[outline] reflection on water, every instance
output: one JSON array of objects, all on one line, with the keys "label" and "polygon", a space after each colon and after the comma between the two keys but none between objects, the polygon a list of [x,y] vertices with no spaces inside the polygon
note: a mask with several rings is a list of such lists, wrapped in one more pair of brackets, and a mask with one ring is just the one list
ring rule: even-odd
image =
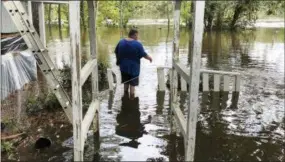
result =
[{"label": "reflection on water", "polygon": [[131,139],[131,141],[122,143],[121,142],[120,146],[127,146],[135,148],[138,148],[139,143],[136,140],[141,137],[142,137],[144,133],[146,133],[144,129],[144,125],[141,123],[140,119],[139,102],[139,98],[137,97],[133,99],[132,100],[129,96],[126,92],[122,98],[122,104],[120,113],[118,114],[116,118],[117,122],[116,130],[116,134]]},{"label": "reflection on water", "polygon": [[[284,161],[285,126],[284,107],[284,29],[272,29],[260,28],[255,31],[231,32],[204,32],[202,55],[202,68],[240,72],[242,77],[240,93],[226,93],[222,92],[216,93],[201,93],[199,97],[200,105],[200,113],[197,128],[197,138],[195,159],[201,161],[255,161],[259,160]],[[157,83],[156,66],[171,66],[171,49],[173,33],[171,28],[169,33],[166,27],[161,28],[157,27],[139,27],[140,39],[144,44],[147,52],[153,56],[153,64],[142,59],[141,68],[140,84],[136,90],[137,97],[134,101],[124,97],[122,84],[118,87],[116,91],[102,100],[100,113],[100,158],[122,161],[138,160],[142,161],[149,160],[159,160],[182,161],[184,154],[183,141],[181,137],[169,136],[170,119],[169,100],[169,92],[161,93],[157,91]],[[120,30],[113,28],[98,28],[98,45],[99,63],[105,66],[116,68],[113,50],[120,37]],[[68,31],[63,28],[60,37],[56,27],[51,27],[52,34],[47,34],[49,50],[56,51],[51,54],[58,67],[63,67],[59,62],[69,63],[69,48],[63,44],[68,44]],[[188,45],[189,33],[183,28],[180,34],[180,58],[183,63],[189,66]],[[90,57],[88,36],[82,35],[82,56]],[[187,113],[188,94],[182,92],[179,96],[180,108]],[[107,82],[102,79],[100,87],[105,86]],[[93,153],[86,148],[87,155]]]},{"label": "reflection on water", "polygon": [[[231,114],[226,113],[226,111],[231,111],[231,107],[225,107],[221,106],[219,110],[217,110],[217,103],[221,102],[218,93],[212,94],[206,93],[202,93],[201,113],[202,119],[198,122],[197,137],[196,153],[195,158],[204,161],[219,161],[223,160],[228,161],[244,161],[242,160],[254,161],[269,160],[280,161],[284,160],[284,151],[282,147],[282,141],[276,141],[271,138],[273,137],[263,137],[253,136],[249,134],[252,132],[247,132],[248,135],[244,135],[242,136],[235,132],[231,126],[235,123],[240,123],[241,125],[240,119],[237,119],[230,121],[225,120],[225,118],[231,118],[235,116]],[[209,105],[209,96],[216,96],[210,98],[216,98],[215,100],[211,100]],[[238,97],[234,93],[233,98]],[[222,102],[221,105],[227,105]],[[245,129],[240,127],[239,130]],[[258,124],[256,123],[249,123],[252,124]]]}]

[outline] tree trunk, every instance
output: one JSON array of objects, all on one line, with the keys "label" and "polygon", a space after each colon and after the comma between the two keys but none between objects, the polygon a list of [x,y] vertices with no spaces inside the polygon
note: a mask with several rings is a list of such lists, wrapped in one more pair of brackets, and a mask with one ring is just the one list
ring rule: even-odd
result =
[{"label": "tree trunk", "polygon": [[212,30],[213,22],[213,16],[211,13],[209,16],[208,14],[207,22],[207,26],[205,27],[209,30]]},{"label": "tree trunk", "polygon": [[60,30],[61,28],[61,23],[62,25],[61,18],[61,4],[58,4],[58,23]]},{"label": "tree trunk", "polygon": [[[192,57],[192,52],[191,48],[193,47],[191,47],[192,43],[192,39],[193,38],[189,37],[188,46],[188,63],[190,64],[192,60],[191,61]],[[189,21],[188,33],[189,32],[191,32],[192,28],[192,26],[193,22],[192,24],[193,19],[191,19],[191,16],[190,16]],[[194,9],[194,4],[195,3],[191,2],[190,15],[192,15],[193,15]]]},{"label": "tree trunk", "polygon": [[33,18],[33,23],[34,27],[38,34],[39,32],[39,17],[38,12],[39,14],[38,10],[39,12],[38,7],[38,3],[36,3],[32,2],[32,6]]},{"label": "tree trunk", "polygon": [[168,26],[168,32],[170,28],[170,22],[169,9],[169,3],[168,5],[169,2],[167,0],[166,4],[167,2],[167,12]]},{"label": "tree trunk", "polygon": [[194,6],[193,2],[189,2],[191,3],[191,7],[189,12],[190,16],[188,20],[188,22],[189,26],[188,26],[190,29],[191,31],[192,23],[192,17],[191,17],[193,14],[194,9],[193,6]]},{"label": "tree trunk", "polygon": [[218,30],[221,30],[222,24],[222,15],[221,11],[218,11],[217,18],[217,25],[216,25]]},{"label": "tree trunk", "polygon": [[231,22],[230,27],[231,29],[235,29],[236,28],[236,24],[239,18],[241,13],[242,13],[242,9],[243,9],[242,5],[240,5],[238,4],[235,9],[233,18]]},{"label": "tree trunk", "polygon": [[48,23],[50,28],[51,22],[51,12],[52,6],[51,5],[53,4],[49,4],[48,13]]},{"label": "tree trunk", "polygon": [[[69,24],[69,12],[68,12],[68,6],[65,5],[63,6],[63,12],[64,12],[64,15],[66,18],[67,21],[66,23]],[[69,27],[66,28],[68,33],[69,32]],[[67,8],[67,9],[66,8]],[[67,11],[66,11],[67,10]]]},{"label": "tree trunk", "polygon": [[80,10],[81,10],[80,14],[81,16],[80,15],[81,18],[83,29],[86,29],[85,19],[84,8],[84,1],[82,0],[80,3]]},{"label": "tree trunk", "polygon": [[123,38],[123,4],[122,0],[120,0],[120,37]]},{"label": "tree trunk", "polygon": [[51,5],[53,4],[49,4],[48,9],[48,25],[50,36],[51,37],[52,37],[51,24],[51,12],[52,6]]},{"label": "tree trunk", "polygon": [[59,34],[61,40],[62,38],[62,28],[61,15],[61,4],[58,4],[58,20],[59,30]]}]

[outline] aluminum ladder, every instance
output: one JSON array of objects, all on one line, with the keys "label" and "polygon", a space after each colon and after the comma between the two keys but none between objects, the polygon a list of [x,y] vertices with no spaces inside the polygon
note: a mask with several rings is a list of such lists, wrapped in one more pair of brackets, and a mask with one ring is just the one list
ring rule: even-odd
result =
[{"label": "aluminum ladder", "polygon": [[49,86],[53,91],[66,114],[70,122],[72,123],[72,112],[71,101],[69,97],[61,85],[57,78],[57,74],[59,73],[48,54],[48,50],[46,48],[43,44],[38,34],[33,25],[30,21],[29,17],[23,5],[20,1],[2,1],[2,3],[8,12],[10,16],[20,33],[28,47],[32,52],[36,60],[38,65],[43,73],[47,81]]}]

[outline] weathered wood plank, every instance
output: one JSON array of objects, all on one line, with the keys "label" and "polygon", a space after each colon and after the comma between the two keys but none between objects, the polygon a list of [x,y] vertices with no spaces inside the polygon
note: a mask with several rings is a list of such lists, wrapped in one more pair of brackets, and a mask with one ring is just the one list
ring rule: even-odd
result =
[{"label": "weathered wood plank", "polygon": [[226,75],[233,75],[231,76],[236,75],[240,75],[240,73],[236,72],[222,71],[213,70],[209,70],[201,69],[200,72],[203,73],[217,74]]},{"label": "weathered wood plank", "polygon": [[[173,104],[175,99],[173,99],[177,96],[174,96],[174,90],[175,88],[173,82],[174,81],[173,78],[173,71],[175,70],[171,69],[169,70],[170,84],[170,103],[171,109],[173,109]],[[170,130],[171,134],[175,134],[176,132],[176,124],[174,114],[172,110],[171,111],[172,111],[170,119]]]},{"label": "weathered wood plank", "polygon": [[239,76],[235,76],[234,90],[235,92],[239,92],[240,90],[240,86],[241,76],[237,75]]},{"label": "weathered wood plank", "polygon": [[180,12],[181,4],[181,0],[175,0],[174,13],[174,31],[173,48],[173,58],[174,60],[178,60],[179,58],[179,46],[180,30]]},{"label": "weathered wood plank", "polygon": [[185,139],[186,137],[186,120],[181,110],[177,104],[173,104],[173,108],[172,110],[176,119],[176,123],[178,124],[182,134]]},{"label": "weathered wood plank", "polygon": [[[171,101],[172,105],[176,103],[177,103],[178,81],[178,76],[176,70],[174,69],[174,65],[176,60],[179,60],[179,38],[180,20],[180,15],[181,1],[179,0],[175,0],[174,9],[174,33],[173,44],[172,59],[173,61],[171,79]],[[177,123],[175,118],[173,114],[171,117],[171,133],[177,133],[176,123]],[[173,107],[172,108],[173,110]]]},{"label": "weathered wood plank", "polygon": [[116,75],[120,73],[119,69],[115,68],[112,68],[112,73],[114,77],[115,75],[115,80],[114,81],[116,85],[114,86],[118,86],[121,84],[122,78],[121,80],[121,75]]},{"label": "weathered wood plank", "polygon": [[171,86],[172,84],[173,97],[172,99],[173,103],[179,102],[177,100],[178,85],[178,75],[176,71],[174,70],[172,70],[172,75],[171,73],[172,81],[172,82]]},{"label": "weathered wood plank", "polygon": [[159,67],[158,69],[157,67],[157,71],[158,83],[158,90],[161,91],[165,91],[166,86],[165,85],[165,81],[164,68]]},{"label": "weathered wood plank", "polygon": [[181,89],[182,92],[186,92],[187,90],[187,84],[185,80],[183,79],[185,78],[180,77]]},{"label": "weathered wood plank", "polygon": [[[171,103],[173,103],[172,105],[178,102],[177,91],[178,93],[178,76],[176,71],[174,70],[170,71],[172,72],[171,77],[171,90],[172,92]],[[176,133],[179,129],[177,129],[177,127],[176,123],[177,123],[175,118],[172,118],[172,123],[173,121],[172,127],[171,129],[172,133]],[[173,110],[173,105],[172,108]]]},{"label": "weathered wood plank", "polygon": [[203,78],[202,82],[203,84],[203,91],[205,92],[209,91],[209,74],[208,73],[204,73],[202,74]]},{"label": "weathered wood plank", "polygon": [[29,19],[30,23],[33,24],[33,20],[32,7],[31,1],[28,1],[27,3],[28,7],[28,11]]},{"label": "weathered wood plank", "polygon": [[[88,13],[89,31],[90,48],[91,58],[93,59],[97,59],[97,44],[96,40],[97,36],[96,24],[97,12],[97,1],[87,1],[88,9]],[[96,66],[93,67],[92,74],[92,98],[93,102],[96,98],[97,99],[99,91],[98,76],[98,61],[96,65]]]},{"label": "weathered wood plank", "polygon": [[[54,1],[44,1],[46,0],[42,1],[43,3],[50,4],[69,4],[69,1],[56,1],[58,0]],[[34,1],[36,0],[31,0]],[[37,1],[38,1],[39,0],[37,0]]]},{"label": "weathered wood plank", "polygon": [[168,66],[158,66],[157,68],[172,69],[172,67]]},{"label": "weathered wood plank", "polygon": [[224,75],[223,78],[223,90],[224,92],[228,92],[229,90],[229,80],[230,80],[228,75]]},{"label": "weathered wood plank", "polygon": [[[95,100],[94,102],[93,100],[91,104],[90,104],[88,109],[86,113],[82,122],[82,139],[83,143],[84,143],[87,137],[87,134],[91,124],[95,115],[95,113],[99,111],[99,100]],[[84,146],[83,144],[82,146]]]},{"label": "weathered wood plank", "polygon": [[113,91],[114,87],[114,84],[113,86],[114,82],[113,75],[112,74],[112,70],[111,69],[107,69],[107,77],[109,85],[109,90],[112,91]]},{"label": "weathered wood plank", "polygon": [[190,73],[190,88],[189,103],[187,121],[187,137],[186,142],[185,142],[187,146],[185,152],[185,161],[194,161],[195,146],[196,138],[196,127],[198,115],[198,96],[199,88],[200,72],[201,56],[202,42],[204,26],[204,17],[205,1],[193,1],[194,7],[194,16],[193,20],[194,20],[192,28],[192,34],[193,38],[192,45],[192,55]]},{"label": "weathered wood plank", "polygon": [[190,77],[189,79],[190,75],[189,77],[189,72],[186,71],[188,71],[186,66],[185,66],[181,63],[177,61],[173,60],[173,66],[174,68],[181,77],[182,78],[188,83],[189,83]]},{"label": "weathered wood plank", "polygon": [[[88,20],[89,30],[90,50],[92,60],[97,58],[97,41],[96,43],[97,34],[96,25],[98,1],[87,1],[88,9]],[[93,119],[93,124],[92,122],[93,128],[94,146],[95,154],[99,149],[99,137],[100,133],[99,128],[99,120],[100,104],[98,100],[98,107],[95,111],[95,113]],[[99,99],[99,93],[98,74],[98,62],[94,68],[93,68],[91,77],[92,79],[92,100],[93,102]]]},{"label": "weathered wood plank", "polygon": [[45,25],[45,11],[43,2],[39,2],[38,7],[39,23],[39,32],[41,41],[44,47],[46,47],[46,40]]},{"label": "weathered wood plank", "polygon": [[81,78],[80,74],[81,68],[81,56],[80,51],[81,53],[80,44],[80,1],[70,1],[69,4],[69,18],[70,33],[71,57],[72,87],[72,102],[73,122],[73,126],[74,148],[74,161],[83,161],[83,149],[82,149],[84,144],[82,140],[82,101]]},{"label": "weathered wood plank", "polygon": [[214,74],[214,92],[216,92],[220,91],[220,77],[222,77],[218,74]]},{"label": "weathered wood plank", "polygon": [[97,66],[97,60],[95,59],[91,59],[93,60],[89,60],[84,66],[81,70],[81,86],[83,86],[83,85],[93,70],[94,70],[95,66]]},{"label": "weathered wood plank", "polygon": [[[204,73],[215,74],[228,75],[233,76],[237,75],[241,75],[241,74],[237,72],[223,71],[212,70],[200,69],[200,73]],[[159,67],[167,69],[171,69],[171,67],[167,66],[159,66]],[[189,70],[187,70],[187,74],[189,74],[189,72],[188,72]],[[182,63],[177,63],[180,64]]]}]

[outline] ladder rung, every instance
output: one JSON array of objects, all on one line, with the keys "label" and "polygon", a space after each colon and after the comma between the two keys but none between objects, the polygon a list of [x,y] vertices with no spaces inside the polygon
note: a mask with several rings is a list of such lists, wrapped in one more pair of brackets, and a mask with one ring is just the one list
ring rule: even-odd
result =
[{"label": "ladder rung", "polygon": [[44,69],[43,72],[50,72],[56,69],[53,67],[52,67],[48,69]]},{"label": "ladder rung", "polygon": [[42,52],[48,52],[48,50],[46,49],[40,49],[38,50],[32,50],[33,53]]},{"label": "ladder rung", "polygon": [[9,12],[14,13],[18,12],[20,10],[16,9],[14,10],[10,9],[9,8]]}]

